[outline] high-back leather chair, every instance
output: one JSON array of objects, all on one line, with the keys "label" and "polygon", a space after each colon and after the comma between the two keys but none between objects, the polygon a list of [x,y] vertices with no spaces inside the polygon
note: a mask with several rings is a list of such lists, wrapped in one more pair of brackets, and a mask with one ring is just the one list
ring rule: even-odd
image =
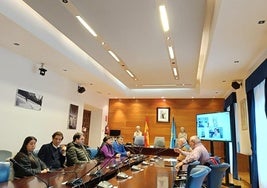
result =
[{"label": "high-back leather chair", "polygon": [[200,162],[198,161],[194,161],[190,163],[186,165],[185,164],[186,168],[185,170],[180,170],[177,175],[176,179],[174,183],[175,183],[175,186],[180,187],[185,187],[185,185],[189,178],[189,176],[192,170],[193,169],[199,165],[200,165]]},{"label": "high-back leather chair", "polygon": [[165,148],[165,137],[155,137],[154,140],[154,148]]},{"label": "high-back leather chair", "polygon": [[185,188],[201,188],[204,180],[209,173],[210,173],[211,169],[209,167],[202,165],[197,165],[197,166],[193,168],[190,172],[190,176],[189,174],[187,181],[186,182]]},{"label": "high-back leather chair", "polygon": [[0,162],[0,183],[5,182],[7,182],[9,180],[10,170],[10,162]]},{"label": "high-back leather chair", "polygon": [[208,176],[207,178],[206,187],[209,188],[221,188],[222,181],[225,174],[225,171],[231,166],[227,163],[220,163],[222,164],[214,165],[210,165],[211,171]]},{"label": "high-back leather chair", "polygon": [[189,172],[195,167],[198,165],[200,165],[200,162],[198,161],[194,161],[190,163],[189,162],[186,166],[185,164],[186,168],[187,169],[181,170],[179,171],[179,175],[182,176],[186,176],[191,173]]}]

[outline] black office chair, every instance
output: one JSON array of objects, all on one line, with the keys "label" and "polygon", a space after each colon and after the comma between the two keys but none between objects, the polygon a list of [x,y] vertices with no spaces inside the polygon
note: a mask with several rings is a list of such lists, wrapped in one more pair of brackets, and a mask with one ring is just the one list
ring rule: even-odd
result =
[{"label": "black office chair", "polygon": [[208,176],[207,179],[206,186],[204,187],[209,188],[221,188],[222,181],[225,174],[225,172],[230,166],[230,164],[226,163],[220,163],[222,164],[214,165],[210,165],[211,171]]}]

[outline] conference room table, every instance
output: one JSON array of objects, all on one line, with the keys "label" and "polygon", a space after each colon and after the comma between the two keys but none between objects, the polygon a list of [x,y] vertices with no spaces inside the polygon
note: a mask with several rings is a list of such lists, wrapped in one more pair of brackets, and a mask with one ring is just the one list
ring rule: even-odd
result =
[{"label": "conference room table", "polygon": [[[131,169],[122,172],[128,175],[128,179],[121,179],[116,176],[109,180],[108,182],[112,184],[114,187],[121,188],[173,188],[175,179],[177,174],[177,170],[176,172],[175,167],[176,162],[175,158],[161,157],[156,157],[153,161],[147,160],[145,165],[143,164],[144,162],[141,163],[137,166],[142,170],[138,171],[134,171]],[[152,159],[154,158],[149,158]]]},{"label": "conference room table", "polygon": [[127,151],[129,151],[134,154],[139,154],[150,155],[167,156],[178,156],[178,155],[175,151],[174,153],[174,149],[168,148],[160,148],[148,147],[138,146],[126,145],[125,147]]},{"label": "conference room table", "polygon": [[[115,186],[122,187],[132,187],[136,188],[144,186],[151,185],[150,188],[154,187],[158,188],[163,187],[171,187],[174,180],[175,171],[173,165],[166,165],[166,163],[170,163],[162,158],[157,157],[151,162],[152,157],[144,155],[135,155],[130,158],[116,158],[106,159],[100,164],[93,161],[87,163],[79,164],[59,170],[44,174],[37,174],[37,175],[14,180],[2,183],[0,183],[0,188],[39,188],[52,187],[56,188],[75,187],[87,187],[91,188],[96,187],[99,182],[104,181],[108,181]],[[115,177],[119,172],[124,172],[130,175],[128,179],[120,181]],[[138,165],[142,169],[139,171],[132,171],[131,168],[134,165]],[[73,184],[69,185],[68,183],[72,182],[76,179],[80,180]],[[146,163],[145,165],[142,163]]]},{"label": "conference room table", "polygon": [[[144,155],[140,155],[130,158],[111,158],[103,160],[100,164],[93,160],[87,163],[79,164],[74,165],[63,169],[43,174],[36,174],[35,176],[31,176],[13,180],[8,182],[0,183],[0,188],[32,188],[53,187],[57,188],[71,187],[75,187],[79,184],[85,187],[95,187],[99,181],[109,179],[113,177],[117,173],[118,169],[122,170],[126,168],[130,168],[130,166],[137,164],[143,161],[145,157]],[[76,185],[68,185],[67,182],[70,182],[76,179],[82,180],[80,184],[78,180]]]}]

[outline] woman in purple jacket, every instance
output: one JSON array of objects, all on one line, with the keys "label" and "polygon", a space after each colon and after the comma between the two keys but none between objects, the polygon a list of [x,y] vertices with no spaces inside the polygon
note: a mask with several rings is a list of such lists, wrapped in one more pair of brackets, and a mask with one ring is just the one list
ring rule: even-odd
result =
[{"label": "woman in purple jacket", "polygon": [[112,146],[113,140],[114,139],[110,136],[105,136],[103,140],[103,144],[101,145],[100,150],[104,156],[105,158],[120,157],[120,154],[119,153],[115,153],[115,152]]}]

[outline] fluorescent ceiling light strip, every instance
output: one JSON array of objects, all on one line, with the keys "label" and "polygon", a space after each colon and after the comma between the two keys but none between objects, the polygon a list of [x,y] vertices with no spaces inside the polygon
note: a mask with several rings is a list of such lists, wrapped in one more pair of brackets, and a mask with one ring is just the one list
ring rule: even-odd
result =
[{"label": "fluorescent ceiling light strip", "polygon": [[76,17],[85,28],[95,37],[97,37],[97,35],[93,29],[83,20],[84,19],[79,16],[76,16]]},{"label": "fluorescent ceiling light strip", "polygon": [[[162,88],[143,88],[141,89],[131,89],[132,91],[136,91],[136,92],[140,93],[153,92],[151,91],[158,92],[162,92]],[[173,91],[194,91],[194,88],[164,88],[164,90]],[[150,94],[152,93],[148,93],[146,94]]]},{"label": "fluorescent ceiling light strip", "polygon": [[116,55],[111,51],[110,50],[108,51],[113,58],[118,62],[120,62],[120,61]]},{"label": "fluorescent ceiling light strip", "polygon": [[159,8],[161,20],[164,32],[165,32],[169,31],[169,27],[168,18],[166,10],[166,7],[164,5],[160,5]]},{"label": "fluorescent ceiling light strip", "polygon": [[133,78],[134,78],[134,75],[128,70],[126,70],[127,73]]},{"label": "fluorescent ceiling light strip", "polygon": [[177,71],[177,70],[174,66],[173,70],[173,74],[176,76],[178,76]]},{"label": "fluorescent ceiling light strip", "polygon": [[149,85],[143,85],[141,86],[148,87],[175,87],[178,86],[173,84],[165,85],[167,84],[163,85],[155,84],[156,85],[152,84],[147,84]]},{"label": "fluorescent ceiling light strip", "polygon": [[169,55],[171,59],[174,59],[174,54],[172,46],[170,46],[168,47],[169,53]]}]

